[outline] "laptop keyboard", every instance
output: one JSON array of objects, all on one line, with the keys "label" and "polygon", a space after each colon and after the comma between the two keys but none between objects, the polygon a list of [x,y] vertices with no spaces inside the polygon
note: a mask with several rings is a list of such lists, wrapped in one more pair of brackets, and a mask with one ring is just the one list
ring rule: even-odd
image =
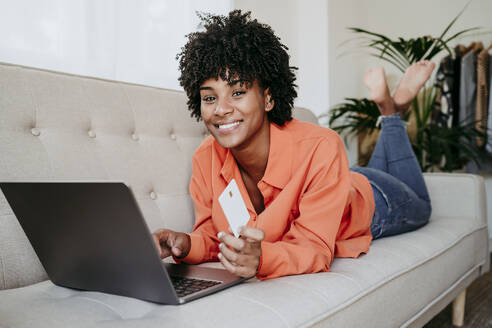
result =
[{"label": "laptop keyboard", "polygon": [[182,297],[219,284],[222,283],[219,281],[205,280],[193,278],[187,278],[183,277],[171,276],[171,280],[178,297]]}]

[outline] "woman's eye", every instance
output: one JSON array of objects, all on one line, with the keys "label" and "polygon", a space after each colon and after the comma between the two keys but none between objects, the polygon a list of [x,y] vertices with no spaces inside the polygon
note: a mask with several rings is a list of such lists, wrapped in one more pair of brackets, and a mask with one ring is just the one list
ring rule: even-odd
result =
[{"label": "woman's eye", "polygon": [[203,96],[203,101],[207,103],[211,103],[211,102],[215,101],[215,97],[211,96],[205,96],[204,98]]},{"label": "woman's eye", "polygon": [[244,92],[246,91],[234,91],[232,95],[234,96],[238,96],[246,93]]}]

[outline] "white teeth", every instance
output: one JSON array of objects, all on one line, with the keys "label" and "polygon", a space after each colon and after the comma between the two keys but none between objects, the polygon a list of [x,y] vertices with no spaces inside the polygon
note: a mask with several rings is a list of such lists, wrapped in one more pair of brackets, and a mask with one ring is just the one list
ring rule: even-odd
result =
[{"label": "white teeth", "polygon": [[219,129],[226,129],[231,128],[235,126],[239,125],[240,122],[238,121],[236,122],[234,122],[229,124],[219,125]]}]

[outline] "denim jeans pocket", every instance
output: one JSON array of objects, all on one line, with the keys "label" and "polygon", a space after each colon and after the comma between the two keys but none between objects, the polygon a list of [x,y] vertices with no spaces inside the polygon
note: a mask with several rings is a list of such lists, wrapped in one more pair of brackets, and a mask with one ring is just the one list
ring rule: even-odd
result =
[{"label": "denim jeans pocket", "polygon": [[403,185],[395,186],[388,184],[384,186],[380,186],[376,183],[374,181],[370,181],[370,183],[373,188],[373,192],[378,191],[382,196],[385,201],[386,205],[388,208],[388,212],[391,212],[408,203],[412,200],[407,186]]},{"label": "denim jeans pocket", "polygon": [[371,227],[371,232],[374,239],[392,235],[406,231],[408,231],[407,223],[408,219],[405,215],[406,211],[404,209],[411,205],[412,200],[409,193],[405,190],[395,190],[394,192],[388,193],[382,190],[377,184],[372,181],[370,181],[373,188],[373,192],[375,203],[375,211]]},{"label": "denim jeans pocket", "polygon": [[415,200],[411,199],[409,202],[390,212],[387,216],[381,217],[371,230],[374,239],[398,234],[413,231],[427,224],[430,214],[430,208],[425,201],[419,199]]}]

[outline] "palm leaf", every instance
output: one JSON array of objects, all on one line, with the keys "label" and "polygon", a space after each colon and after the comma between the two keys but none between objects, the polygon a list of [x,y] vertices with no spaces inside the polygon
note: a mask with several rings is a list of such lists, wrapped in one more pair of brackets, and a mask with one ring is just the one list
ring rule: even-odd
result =
[{"label": "palm leaf", "polygon": [[446,35],[467,7],[471,1],[470,0],[458,14],[452,20],[445,28],[438,37],[424,36],[416,38],[406,39],[400,38],[393,40],[382,34],[355,27],[347,28],[354,33],[362,36],[362,39],[368,40],[367,47],[377,51],[373,55],[390,63],[401,71],[405,71],[406,67],[418,61],[425,59],[430,60],[443,51],[447,51],[450,55],[452,52],[448,45],[451,40],[480,28],[474,27],[463,30],[456,33],[446,39]]},{"label": "palm leaf", "polygon": [[377,129],[376,123],[380,114],[379,110],[374,102],[366,98],[361,99],[351,98],[345,98],[344,102],[336,106],[329,112],[319,116],[320,119],[328,120],[328,126],[345,137],[351,137],[363,132],[371,132]]}]

